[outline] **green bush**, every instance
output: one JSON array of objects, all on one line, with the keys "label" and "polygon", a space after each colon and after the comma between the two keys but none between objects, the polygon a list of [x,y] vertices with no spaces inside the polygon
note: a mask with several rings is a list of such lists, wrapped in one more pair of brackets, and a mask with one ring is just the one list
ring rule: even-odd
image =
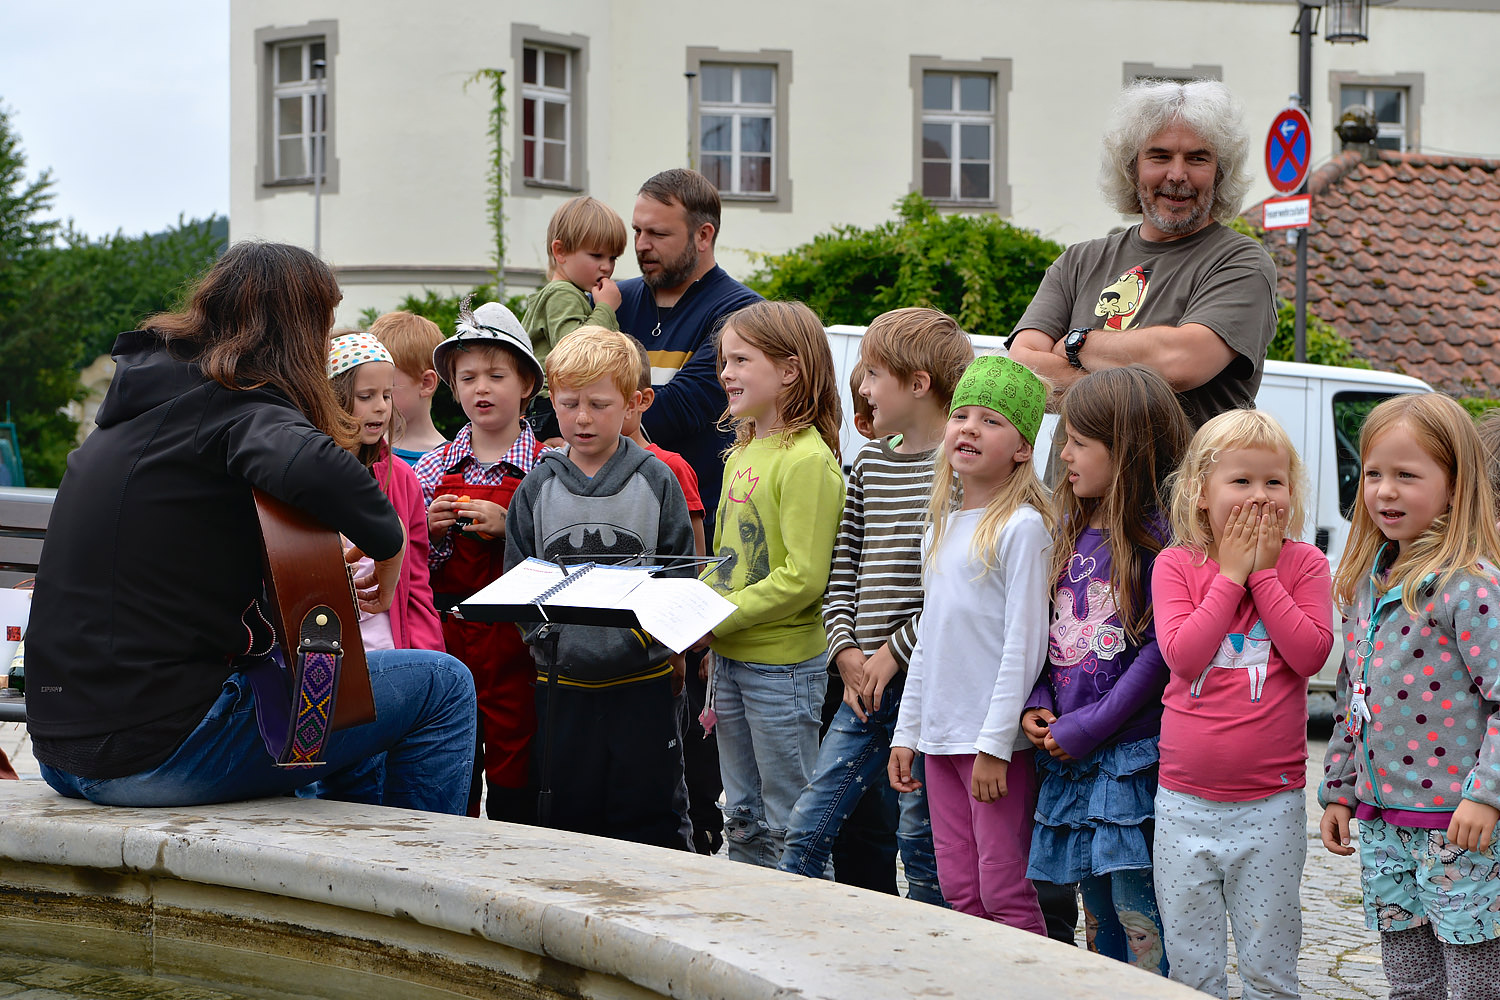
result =
[{"label": "green bush", "polygon": [[900,307],[927,306],[952,314],[970,334],[1008,335],[1030,301],[1046,269],[1064,247],[991,214],[944,214],[915,192],[896,202],[897,218],[870,229],[842,225],[786,253],[767,256],[746,283],[768,298],[802,300],[828,324],[866,325],[878,314]]},{"label": "green bush", "polygon": [[[1353,346],[1337,332],[1333,326],[1310,312],[1307,316],[1307,335],[1306,355],[1307,363],[1367,369],[1372,367],[1368,362],[1354,353]],[[1292,361],[1295,355],[1295,304],[1278,297],[1277,327],[1267,354],[1269,359]]]},{"label": "green bush", "polygon": [[[1307,363],[1369,369],[1372,365],[1355,354],[1352,345],[1338,333],[1332,325],[1309,310],[1306,319]],[[1295,359],[1295,303],[1277,295],[1278,310],[1276,330],[1267,354],[1268,359],[1291,361]],[[1230,228],[1263,244],[1265,234],[1242,216],[1237,216],[1228,224]]]},{"label": "green bush", "polygon": [[60,226],[48,217],[54,198],[51,171],[44,170],[33,180],[26,179],[26,160],[18,134],[12,129],[7,109],[0,104],[0,413],[15,422],[24,475],[30,485],[55,486],[61,478],[67,454],[74,444],[77,426],[65,409],[85,395],[76,370],[81,358],[73,308],[73,299],[81,290],[77,278],[59,273],[49,262]]},{"label": "green bush", "polygon": [[183,308],[187,293],[197,278],[217,260],[227,246],[228,220],[214,215],[205,220],[179,218],[177,225],[159,233],[131,237],[120,233],[94,240],[69,227],[62,235],[62,246],[50,251],[53,267],[76,278],[80,291],[74,307],[84,364],[109,351],[119,333],[137,328],[149,315]]},{"label": "green bush", "polygon": [[1465,397],[1456,399],[1469,413],[1476,420],[1490,409],[1500,407],[1500,399],[1475,397]]}]

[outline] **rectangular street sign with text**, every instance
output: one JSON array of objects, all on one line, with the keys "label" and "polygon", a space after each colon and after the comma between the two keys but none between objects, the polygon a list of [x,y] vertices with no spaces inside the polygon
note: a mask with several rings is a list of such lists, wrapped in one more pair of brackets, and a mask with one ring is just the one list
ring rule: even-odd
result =
[{"label": "rectangular street sign with text", "polygon": [[1274,230],[1308,228],[1310,221],[1311,195],[1304,194],[1280,198],[1267,199],[1263,206],[1263,229]]}]

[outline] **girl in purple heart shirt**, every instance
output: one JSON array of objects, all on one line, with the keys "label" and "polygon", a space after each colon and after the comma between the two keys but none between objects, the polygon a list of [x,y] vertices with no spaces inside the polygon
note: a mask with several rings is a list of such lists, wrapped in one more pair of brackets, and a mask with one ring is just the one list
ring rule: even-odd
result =
[{"label": "girl in purple heart shirt", "polygon": [[1152,877],[1151,830],[1156,780],[1162,693],[1168,672],[1156,642],[1149,582],[1153,562],[1166,541],[1164,482],[1187,444],[1191,429],[1169,385],[1156,373],[1137,366],[1092,372],[1069,389],[1062,401],[1061,425],[1067,437],[1059,455],[1067,474],[1052,498],[1060,525],[1051,571],[1054,587],[1047,665],[1022,714],[1022,729],[1036,748],[1041,781],[1027,875],[1033,879],[1080,887],[1085,905],[1099,923],[1095,941],[1100,953],[1160,974],[1167,972]]}]

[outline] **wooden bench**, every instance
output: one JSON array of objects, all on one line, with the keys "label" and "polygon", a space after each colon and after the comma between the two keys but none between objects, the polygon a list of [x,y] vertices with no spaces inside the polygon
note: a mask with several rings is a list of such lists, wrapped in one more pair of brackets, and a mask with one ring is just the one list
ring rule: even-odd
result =
[{"label": "wooden bench", "polygon": [[[9,588],[35,576],[38,562],[56,491],[51,489],[0,487],[0,587]],[[25,722],[25,699],[0,698],[0,722]],[[0,664],[0,669],[6,669],[9,664]]]}]

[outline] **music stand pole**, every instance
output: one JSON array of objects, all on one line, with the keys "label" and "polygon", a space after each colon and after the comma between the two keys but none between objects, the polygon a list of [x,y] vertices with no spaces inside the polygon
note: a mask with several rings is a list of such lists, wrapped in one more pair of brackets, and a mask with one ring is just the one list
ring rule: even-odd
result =
[{"label": "music stand pole", "polygon": [[542,640],[546,650],[547,670],[547,703],[543,730],[542,751],[542,761],[537,804],[539,826],[549,826],[551,821],[552,783],[552,748],[555,731],[556,700],[557,694],[559,627],[551,622],[542,626],[537,637]]}]

